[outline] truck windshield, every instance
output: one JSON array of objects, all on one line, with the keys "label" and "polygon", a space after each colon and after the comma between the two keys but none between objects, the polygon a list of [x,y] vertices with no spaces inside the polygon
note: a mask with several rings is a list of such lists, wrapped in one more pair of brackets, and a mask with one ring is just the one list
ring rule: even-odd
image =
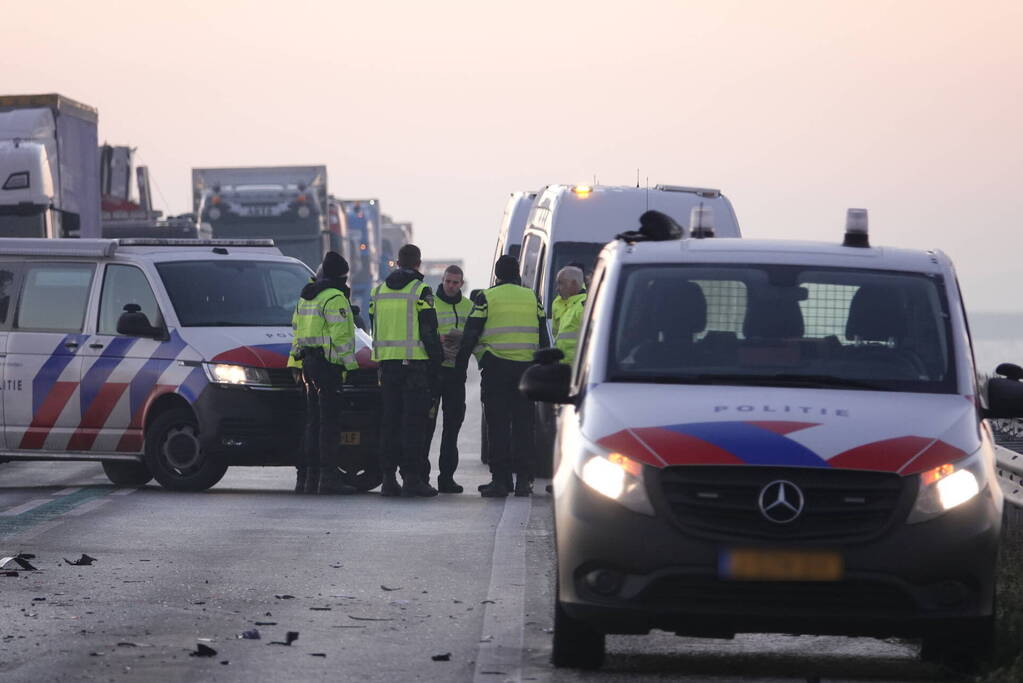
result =
[{"label": "truck windshield", "polygon": [[206,261],[161,262],[157,268],[181,325],[185,327],[214,326],[290,326],[292,317],[300,292],[311,276],[311,272],[301,265],[295,263],[264,261]]},{"label": "truck windshield", "polygon": [[0,207],[0,237],[46,237],[46,207],[41,206],[36,210],[27,211],[18,205],[14,207]]},{"label": "truck windshield", "polygon": [[812,387],[938,393],[956,393],[956,378],[945,296],[940,276],[889,271],[773,265],[727,265],[664,265],[634,266],[624,269],[617,300],[609,359],[609,377],[612,381]]}]

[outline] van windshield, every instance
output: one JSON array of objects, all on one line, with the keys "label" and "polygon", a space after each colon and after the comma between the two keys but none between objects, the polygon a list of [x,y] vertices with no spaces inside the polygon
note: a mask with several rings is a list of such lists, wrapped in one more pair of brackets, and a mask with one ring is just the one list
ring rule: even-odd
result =
[{"label": "van windshield", "polygon": [[185,327],[212,326],[290,326],[293,313],[301,290],[310,279],[312,273],[302,265],[288,262],[227,260],[223,261],[204,260],[159,263],[157,268],[181,325]]},{"label": "van windshield", "polygon": [[610,381],[815,387],[937,393],[956,393],[956,378],[946,303],[940,276],[888,271],[778,265],[650,265],[625,268],[616,304],[609,360]]}]

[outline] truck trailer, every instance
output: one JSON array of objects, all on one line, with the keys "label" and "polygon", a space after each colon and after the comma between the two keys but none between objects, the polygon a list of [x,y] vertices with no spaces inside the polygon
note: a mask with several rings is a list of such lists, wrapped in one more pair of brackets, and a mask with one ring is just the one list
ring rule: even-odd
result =
[{"label": "truck trailer", "polygon": [[0,237],[74,237],[95,238],[101,236],[99,170],[99,156],[97,138],[98,111],[94,108],[58,94],[0,96]]}]

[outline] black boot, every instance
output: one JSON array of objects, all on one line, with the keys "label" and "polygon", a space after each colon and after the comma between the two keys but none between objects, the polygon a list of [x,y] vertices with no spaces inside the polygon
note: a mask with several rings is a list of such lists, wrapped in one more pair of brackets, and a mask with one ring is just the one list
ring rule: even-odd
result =
[{"label": "black boot", "polygon": [[437,488],[440,493],[451,494],[458,494],[463,492],[464,488],[455,482],[452,476],[441,476],[438,480],[438,484]]},{"label": "black boot", "polygon": [[319,473],[318,494],[349,495],[357,493],[357,489],[344,481],[340,472],[336,467],[321,467]]},{"label": "black boot", "polygon": [[532,480],[527,477],[520,476],[516,478],[516,483],[514,489],[514,495],[517,497],[528,497],[532,495]]},{"label": "black boot", "polygon": [[503,476],[492,475],[492,480],[477,487],[478,491],[482,492],[486,489],[492,487],[498,483],[510,492],[513,490],[514,486],[511,475]]},{"label": "black boot", "polygon": [[385,473],[381,489],[381,495],[385,497],[396,497],[401,495],[402,490],[400,485],[397,480],[395,473]]},{"label": "black boot", "polygon": [[297,472],[296,481],[294,489],[294,493],[304,493],[307,474],[307,468],[303,466],[296,467]]},{"label": "black boot", "polygon": [[317,493],[319,485],[320,469],[316,466],[308,466],[305,481],[304,493],[311,494]]},{"label": "black boot", "polygon": [[402,497],[433,497],[438,495],[438,491],[429,484],[421,479],[417,478],[411,478],[403,481],[401,492]]},{"label": "black boot", "polygon": [[512,489],[504,479],[495,477],[494,480],[480,488],[481,497],[494,498],[503,498],[508,496]]}]

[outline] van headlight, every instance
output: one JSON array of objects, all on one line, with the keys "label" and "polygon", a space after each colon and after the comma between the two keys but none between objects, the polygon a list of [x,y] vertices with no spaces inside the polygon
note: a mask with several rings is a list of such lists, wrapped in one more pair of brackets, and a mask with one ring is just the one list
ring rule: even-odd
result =
[{"label": "van headlight", "polygon": [[941,465],[918,474],[919,487],[916,502],[907,522],[916,523],[932,519],[973,499],[989,485],[988,464],[985,460],[986,450],[983,446],[972,455],[959,461]]},{"label": "van headlight", "polygon": [[204,363],[204,367],[210,381],[218,384],[241,385],[270,385],[269,374],[266,369],[232,364]]},{"label": "van headlight", "polygon": [[[654,516],[654,509],[647,494],[645,476],[646,466],[620,453],[607,451],[586,439],[578,430],[578,426],[573,424],[565,429],[575,434],[565,434],[561,440],[562,462],[573,462],[572,470],[585,485],[597,493],[637,513]],[[556,491],[561,487],[556,477],[554,486]]]}]

